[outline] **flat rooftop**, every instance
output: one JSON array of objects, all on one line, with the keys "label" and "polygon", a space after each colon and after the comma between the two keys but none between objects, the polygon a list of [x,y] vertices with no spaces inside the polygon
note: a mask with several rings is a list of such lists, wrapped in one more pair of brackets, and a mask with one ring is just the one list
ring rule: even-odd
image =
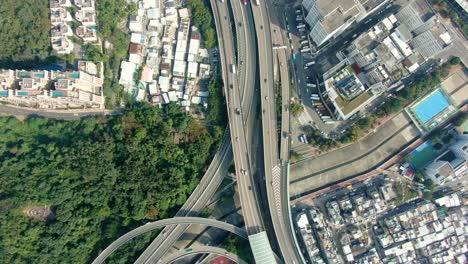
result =
[{"label": "flat rooftop", "polygon": [[329,32],[331,32],[335,30],[353,18],[358,16],[361,12],[369,12],[376,7],[386,0],[361,0],[357,1],[349,0],[316,0],[316,6],[321,12],[324,17],[322,24],[325,29]]},{"label": "flat rooftop", "polygon": [[461,66],[451,73],[451,74],[448,78],[441,83],[444,88],[451,96],[456,106],[460,106],[467,100],[466,91],[468,91],[468,76],[465,72]]},{"label": "flat rooftop", "polygon": [[358,7],[354,1],[344,0],[318,0],[316,3],[318,8],[324,16],[322,23],[322,25],[327,32],[332,32],[341,26],[349,20],[358,15],[360,11]]}]

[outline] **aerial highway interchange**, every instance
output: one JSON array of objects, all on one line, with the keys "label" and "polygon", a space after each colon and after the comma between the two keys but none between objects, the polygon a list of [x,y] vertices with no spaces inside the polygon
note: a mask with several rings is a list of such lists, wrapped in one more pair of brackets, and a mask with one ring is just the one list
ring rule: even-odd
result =
[{"label": "aerial highway interchange", "polygon": [[[129,232],[114,242],[100,254],[94,263],[103,263],[107,257],[130,239],[140,234],[161,227],[165,227],[134,263],[144,264],[155,263],[170,263],[197,254],[224,255],[238,263],[245,263],[239,257],[220,248],[206,245],[192,246],[180,241],[179,250],[171,250],[191,224],[204,224],[229,231],[249,240],[255,263],[264,264],[278,263],[295,264],[306,263],[296,236],[291,214],[290,195],[289,190],[290,184],[291,123],[290,116],[292,87],[297,86],[295,58],[291,36],[287,19],[282,8],[285,3],[266,1],[210,0],[211,7],[216,27],[224,95],[226,102],[229,123],[219,148],[197,187],[173,219],[162,225],[155,222]],[[233,160],[238,193],[244,224],[243,228],[235,227],[215,221],[204,221],[196,217],[207,204],[219,187]],[[396,9],[393,5],[382,6],[378,15],[382,16],[382,12],[392,12]],[[333,44],[327,44],[320,55],[334,53]],[[344,34],[338,38],[342,43],[357,37]],[[316,86],[321,86],[317,77]],[[260,152],[256,141],[262,148]],[[315,60],[308,63],[314,65]],[[303,50],[311,50],[307,47]]]},{"label": "aerial highway interchange", "polygon": [[[283,108],[282,118],[284,134],[289,134],[289,102],[289,81],[286,54],[284,50],[279,51],[276,61],[273,52],[272,39],[269,16],[266,5],[258,2],[243,6],[240,1],[232,1],[224,2],[212,0],[211,3],[218,34],[218,41],[229,120],[229,128],[218,151],[199,185],[176,216],[194,216],[200,211],[215,192],[226,172],[233,153],[240,199],[246,230],[249,235],[260,234],[266,238],[264,216],[262,206],[269,207],[274,228],[273,236],[278,239],[280,247],[280,257],[275,256],[267,239],[267,256],[259,257],[265,252],[253,252],[257,263],[269,263],[280,261],[287,263],[300,263],[300,253],[295,248],[294,233],[287,234],[294,229],[283,227],[290,224],[287,186],[288,146],[288,136],[282,137],[281,146],[283,154],[279,157],[275,107],[276,103],[274,87],[275,83],[274,67],[279,68],[284,84],[283,89]],[[189,224],[167,226],[138,259],[135,263],[154,263],[161,259],[189,226]],[[258,97],[262,111],[261,115],[263,135],[265,180],[261,187],[262,176],[255,173],[257,161],[253,159],[252,143],[256,134],[254,128]],[[275,37],[276,44],[282,43],[281,29],[277,27]],[[267,201],[260,201],[261,197],[259,188],[266,188]],[[232,30],[232,21],[234,21],[235,34]],[[257,58],[259,66],[257,70]]]}]

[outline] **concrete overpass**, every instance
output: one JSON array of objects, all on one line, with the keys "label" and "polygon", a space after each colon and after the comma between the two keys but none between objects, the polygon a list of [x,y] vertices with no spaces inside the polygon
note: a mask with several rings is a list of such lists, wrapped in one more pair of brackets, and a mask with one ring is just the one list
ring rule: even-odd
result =
[{"label": "concrete overpass", "polygon": [[208,246],[203,246],[201,247],[184,249],[166,257],[156,264],[169,264],[182,259],[186,257],[198,254],[212,254],[225,257],[229,259],[238,264],[248,264],[246,262],[236,255],[221,248]]},{"label": "concrete overpass", "polygon": [[288,184],[288,176],[283,167],[287,166],[289,158],[289,143],[285,133],[289,136],[289,81],[286,56],[283,49],[279,50],[279,69],[281,73],[281,82],[283,95],[282,108],[282,123],[284,123],[281,132],[281,141],[283,164],[281,163],[279,158],[276,117],[276,104],[274,66],[276,60],[274,60],[272,40],[275,39],[275,45],[284,46],[281,36],[277,36],[278,32],[281,32],[281,28],[271,24],[268,12],[268,3],[265,1],[258,6],[252,5],[259,47],[261,91],[263,142],[264,150],[266,187],[270,212],[276,238],[278,242],[283,259],[285,263],[297,264],[305,262],[296,243],[294,231],[291,227],[289,205]]},{"label": "concrete overpass", "polygon": [[[171,225],[196,224],[206,225],[224,230],[237,235],[245,239],[249,239],[245,230],[245,229],[223,222],[216,220],[204,218],[196,217],[174,217],[176,218],[171,218],[149,223],[145,225],[139,227],[127,233],[120,237],[116,240],[100,253],[100,255],[91,263],[96,264],[100,264],[104,262],[107,258],[110,255],[119,248],[130,240],[140,235],[156,229]],[[162,236],[166,235],[162,232]]]}]

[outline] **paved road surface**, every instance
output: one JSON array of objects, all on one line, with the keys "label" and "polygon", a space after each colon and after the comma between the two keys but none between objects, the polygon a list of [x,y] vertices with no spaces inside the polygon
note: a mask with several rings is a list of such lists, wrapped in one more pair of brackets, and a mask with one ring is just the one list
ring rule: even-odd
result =
[{"label": "paved road surface", "polygon": [[237,235],[247,240],[247,234],[245,229],[223,222],[217,220],[204,218],[194,217],[175,217],[154,222],[146,224],[131,231],[125,234],[117,239],[102,252],[100,254],[93,262],[93,264],[100,264],[104,262],[108,256],[130,240],[144,233],[170,225],[185,224],[198,224],[207,225],[218,228],[222,229],[229,232]]},{"label": "paved road surface", "polygon": [[7,116],[22,116],[26,117],[31,116],[40,116],[53,119],[64,120],[78,120],[83,117],[95,116],[99,116],[111,114],[117,114],[123,112],[120,110],[114,112],[106,110],[91,110],[87,111],[85,110],[81,110],[73,112],[58,111],[24,108],[0,104],[0,115]]},{"label": "paved road surface", "polygon": [[169,256],[158,262],[158,264],[169,264],[189,256],[199,254],[212,254],[220,256],[223,256],[239,264],[247,264],[247,263],[236,255],[230,252],[229,252],[222,248],[207,246],[201,246],[203,247],[199,247],[181,250]]},{"label": "paved road surface", "polygon": [[[294,241],[291,241],[292,237],[288,233],[286,228],[289,223],[284,221],[288,213],[283,211],[285,206],[282,206],[281,193],[286,190],[283,183],[287,185],[287,181],[282,181],[282,168],[279,159],[276,119],[276,108],[274,84],[275,80],[274,73],[274,61],[272,39],[273,32],[279,33],[280,29],[276,28],[272,30],[268,12],[266,2],[262,2],[259,6],[252,4],[258,43],[261,92],[262,118],[262,123],[264,154],[265,170],[266,186],[271,218],[273,224],[276,237],[285,263],[300,263],[300,257],[296,253]],[[274,41],[282,41],[281,36]],[[289,201],[286,199],[287,207],[289,207]],[[287,66],[284,62],[282,68]]]}]

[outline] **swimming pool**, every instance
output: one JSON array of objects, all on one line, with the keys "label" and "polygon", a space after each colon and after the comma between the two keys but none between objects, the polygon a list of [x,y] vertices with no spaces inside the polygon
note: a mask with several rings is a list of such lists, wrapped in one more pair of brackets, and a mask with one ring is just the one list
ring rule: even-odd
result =
[{"label": "swimming pool", "polygon": [[53,97],[59,97],[63,96],[63,92],[55,91],[53,91],[52,94]]},{"label": "swimming pool", "polygon": [[432,94],[416,105],[412,108],[414,112],[421,121],[425,123],[433,118],[448,107],[450,104],[445,96],[441,90],[437,90]]},{"label": "swimming pool", "polygon": [[80,76],[80,74],[78,73],[71,73],[70,72],[69,77],[72,78],[78,79]]},{"label": "swimming pool", "polygon": [[24,91],[19,91],[18,93],[17,91],[17,96],[27,96],[28,94],[28,92]]}]

